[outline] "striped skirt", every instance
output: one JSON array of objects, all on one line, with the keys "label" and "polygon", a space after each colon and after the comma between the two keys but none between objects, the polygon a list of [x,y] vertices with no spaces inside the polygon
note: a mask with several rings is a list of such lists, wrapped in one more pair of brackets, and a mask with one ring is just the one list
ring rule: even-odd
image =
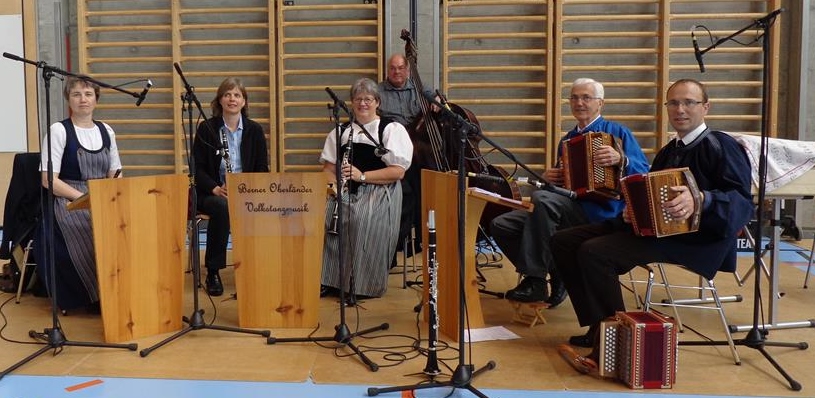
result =
[{"label": "striped skirt", "polygon": [[[66,198],[58,197],[55,200],[55,219],[63,237],[74,268],[83,284],[88,298],[92,302],[99,302],[97,274],[95,258],[94,243],[91,225],[90,210],[82,209],[70,211],[66,207],[69,202]],[[65,180],[65,182],[81,192],[87,192],[87,181],[79,181]]]},{"label": "striped skirt", "polygon": [[[339,235],[326,233],[323,256],[321,284],[339,289],[341,285],[348,292],[370,297],[381,297],[387,291],[389,268],[394,254],[398,236],[401,213],[402,191],[400,182],[387,185],[366,184],[359,186],[357,193],[353,195],[343,195],[343,223],[338,227]],[[346,263],[343,269],[344,283],[340,283],[339,234],[343,237]],[[328,200],[326,208],[326,228],[332,218],[336,201],[333,197]]]}]

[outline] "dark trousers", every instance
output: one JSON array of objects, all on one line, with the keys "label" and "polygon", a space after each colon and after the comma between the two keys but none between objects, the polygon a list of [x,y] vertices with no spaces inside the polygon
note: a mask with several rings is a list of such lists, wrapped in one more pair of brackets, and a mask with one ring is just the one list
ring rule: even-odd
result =
[{"label": "dark trousers", "polygon": [[230,229],[230,224],[227,199],[219,196],[207,195],[198,199],[198,210],[210,217],[207,228],[207,240],[205,258],[204,264],[208,271],[216,271],[226,266],[226,254]]},{"label": "dark trousers", "polygon": [[563,280],[579,322],[581,326],[590,326],[596,324],[619,311],[625,310],[619,279],[619,275],[626,273],[636,266],[657,262],[667,262],[667,257],[652,246],[653,238],[638,238],[629,230],[616,230],[611,222],[604,223],[584,225],[559,231],[552,238],[552,251],[559,275]]},{"label": "dark trousers", "polygon": [[531,201],[534,205],[533,212],[529,212],[518,210],[502,214],[492,220],[490,227],[490,233],[502,251],[513,264],[519,273],[529,276],[543,278],[553,269],[553,260],[550,248],[550,241],[552,236],[557,230],[587,223],[584,210],[579,203],[562,195],[546,191],[539,190],[532,193]]}]

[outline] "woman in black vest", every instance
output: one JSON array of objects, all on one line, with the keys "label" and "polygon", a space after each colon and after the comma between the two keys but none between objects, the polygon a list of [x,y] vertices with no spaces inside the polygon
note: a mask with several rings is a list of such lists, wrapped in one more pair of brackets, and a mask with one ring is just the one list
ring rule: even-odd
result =
[{"label": "woman in black vest", "polygon": [[[41,229],[37,254],[40,259],[45,258],[44,250],[53,244],[57,305],[63,310],[85,307],[92,312],[98,312],[99,297],[94,249],[89,209],[68,211],[66,205],[87,192],[87,180],[120,177],[121,163],[113,129],[108,125],[93,119],[93,112],[100,95],[100,87],[94,83],[73,76],[66,79],[63,92],[70,109],[70,118],[50,125],[50,155],[53,169],[54,219],[54,242],[45,241],[52,220],[45,219]],[[42,158],[40,168],[43,186],[48,188],[48,136],[42,142]],[[39,275],[45,278],[51,275],[47,268],[49,264],[41,262]]]},{"label": "woman in black vest", "polygon": [[[339,245],[338,235],[327,233],[323,252],[322,285],[321,293],[342,288],[347,292],[369,297],[380,297],[386,292],[389,267],[396,245],[401,214],[402,188],[400,182],[411,162],[413,146],[405,128],[399,123],[380,118],[377,112],[381,100],[376,82],[366,77],[355,81],[351,88],[352,105],[355,121],[354,125],[342,127],[342,151],[338,158],[336,151],[337,134],[335,130],[328,134],[320,159],[330,182],[336,180],[335,167],[339,164],[342,168],[342,174],[347,183],[348,190],[340,194],[344,217],[341,234],[344,239],[347,264],[343,268],[344,281],[340,281],[340,265],[337,253]],[[330,228],[336,204],[336,197],[331,197],[328,202],[326,210],[326,227]],[[350,146],[352,155],[346,157]]]}]

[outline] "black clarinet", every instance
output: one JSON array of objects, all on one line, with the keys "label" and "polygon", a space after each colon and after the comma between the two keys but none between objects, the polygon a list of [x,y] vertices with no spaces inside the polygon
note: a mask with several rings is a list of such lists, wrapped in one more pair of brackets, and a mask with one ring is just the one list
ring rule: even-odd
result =
[{"label": "black clarinet", "polygon": [[[334,190],[335,204],[329,224],[326,232],[334,235],[338,234],[337,227],[338,229],[338,207],[342,198],[343,194],[348,192],[349,186],[348,188],[349,178],[344,177],[346,176],[342,173],[341,181],[337,182],[341,185],[340,191]],[[349,137],[347,150],[344,152],[342,160],[339,166],[341,169],[352,162],[353,140],[352,142],[353,134],[353,129],[352,127]]]},{"label": "black clarinet", "polygon": [[428,288],[429,327],[428,344],[427,363],[423,371],[426,375],[435,376],[441,373],[438,364],[437,351],[439,320],[437,308],[438,288],[438,265],[436,255],[436,239],[435,216],[434,210],[428,211],[428,248],[427,252],[428,274],[429,279],[428,283],[429,289]]},{"label": "black clarinet", "polygon": [[226,169],[227,173],[233,173],[229,151],[229,147],[225,129],[227,127],[222,127],[220,131],[221,144],[222,148],[221,150],[221,154],[225,162]]}]

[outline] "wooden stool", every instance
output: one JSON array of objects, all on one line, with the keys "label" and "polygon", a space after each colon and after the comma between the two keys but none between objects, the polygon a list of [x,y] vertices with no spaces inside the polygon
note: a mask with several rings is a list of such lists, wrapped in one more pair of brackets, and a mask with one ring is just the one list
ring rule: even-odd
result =
[{"label": "wooden stool", "polygon": [[545,324],[546,320],[543,314],[543,310],[547,309],[550,305],[544,302],[524,302],[510,301],[514,311],[512,321],[528,325],[530,327],[534,327],[537,323]]}]

